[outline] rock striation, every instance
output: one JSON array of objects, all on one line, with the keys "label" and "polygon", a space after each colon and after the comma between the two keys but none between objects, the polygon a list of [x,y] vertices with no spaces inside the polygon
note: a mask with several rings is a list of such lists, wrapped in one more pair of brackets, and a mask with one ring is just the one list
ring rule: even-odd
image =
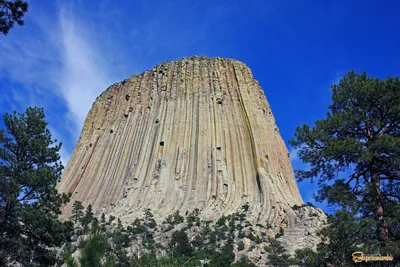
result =
[{"label": "rock striation", "polygon": [[[72,201],[79,200],[85,205],[92,204],[94,212],[118,215],[123,222],[129,223],[146,208],[150,208],[157,218],[163,218],[177,210],[183,213],[198,208],[203,218],[210,220],[235,212],[245,203],[250,203],[249,216],[255,221],[271,226],[275,233],[282,228],[292,233],[288,241],[311,235],[306,233],[326,219],[320,210],[312,208],[302,209],[303,214],[292,208],[303,204],[294,176],[287,149],[281,137],[272,112],[261,87],[245,64],[232,59],[197,57],[188,57],[177,61],[165,62],[150,70],[110,86],[95,101],[85,121],[81,135],[63,174],[58,190],[72,193]],[[69,215],[70,206],[66,206],[63,214]],[[319,216],[306,215],[317,212]],[[301,216],[311,219],[306,222]]]}]

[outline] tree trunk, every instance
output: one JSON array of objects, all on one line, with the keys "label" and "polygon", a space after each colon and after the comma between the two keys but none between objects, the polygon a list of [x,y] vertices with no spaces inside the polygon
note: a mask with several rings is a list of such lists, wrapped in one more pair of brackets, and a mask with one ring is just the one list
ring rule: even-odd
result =
[{"label": "tree trunk", "polygon": [[372,183],[374,188],[374,197],[376,201],[374,209],[375,218],[377,226],[377,231],[378,239],[384,244],[388,242],[389,238],[388,228],[387,223],[384,217],[384,208],[382,204],[382,200],[383,200],[381,192],[380,183],[381,182],[379,176],[375,174],[373,174],[371,180]]}]

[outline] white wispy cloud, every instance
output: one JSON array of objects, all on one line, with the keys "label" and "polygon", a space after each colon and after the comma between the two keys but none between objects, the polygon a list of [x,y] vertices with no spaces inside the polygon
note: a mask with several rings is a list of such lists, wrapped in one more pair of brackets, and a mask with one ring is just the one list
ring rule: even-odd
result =
[{"label": "white wispy cloud", "polygon": [[[28,106],[35,105],[44,107],[47,114],[53,117],[64,125],[54,125],[53,130],[55,137],[60,140],[70,139],[72,143],[76,140],[83,125],[86,116],[95,98],[106,88],[115,81],[111,74],[116,72],[115,65],[109,64],[108,60],[112,59],[107,51],[101,51],[97,44],[101,42],[93,32],[93,28],[87,27],[89,23],[76,16],[71,5],[59,6],[55,21],[48,18],[41,18],[33,9],[30,24],[18,34],[2,39],[0,43],[0,76],[6,77],[18,86],[1,90],[8,90],[8,97],[2,99],[2,104],[15,108],[15,102],[23,109]],[[65,148],[60,152],[65,165],[69,157],[69,150]],[[36,35],[26,34],[28,30],[35,31]]]},{"label": "white wispy cloud", "polygon": [[92,39],[90,33],[86,32],[82,24],[70,13],[67,10],[61,9],[59,20],[60,38],[63,42],[60,51],[61,58],[60,79],[58,79],[58,86],[67,104],[73,120],[76,120],[76,127],[80,130],[89,109],[94,100],[99,93],[112,83],[112,78],[109,74],[106,68],[107,65],[102,58],[102,54],[97,49],[95,43],[91,43]]}]

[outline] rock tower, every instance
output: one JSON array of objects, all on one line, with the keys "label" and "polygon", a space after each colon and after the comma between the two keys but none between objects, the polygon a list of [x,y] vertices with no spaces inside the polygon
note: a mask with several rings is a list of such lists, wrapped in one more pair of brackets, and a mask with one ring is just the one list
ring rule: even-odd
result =
[{"label": "rock tower", "polygon": [[[261,87],[245,64],[232,59],[197,57],[188,57],[181,60],[163,63],[150,70],[110,86],[95,101],[85,121],[81,135],[63,174],[61,182],[58,187],[60,192],[72,192],[72,201],[79,200],[85,205],[92,204],[94,212],[118,215],[123,222],[130,222],[146,208],[150,208],[157,218],[163,218],[177,210],[182,213],[198,208],[202,217],[211,220],[236,211],[247,202],[250,206],[249,213],[252,220],[273,226],[274,232],[284,227],[295,238],[306,235],[304,231],[316,226],[322,220],[310,220],[310,213],[317,213],[318,218],[325,216],[320,210],[311,208],[301,211],[292,208],[303,204],[294,176],[286,146],[281,137],[272,112]],[[64,212],[68,214],[71,208],[67,205]]]}]

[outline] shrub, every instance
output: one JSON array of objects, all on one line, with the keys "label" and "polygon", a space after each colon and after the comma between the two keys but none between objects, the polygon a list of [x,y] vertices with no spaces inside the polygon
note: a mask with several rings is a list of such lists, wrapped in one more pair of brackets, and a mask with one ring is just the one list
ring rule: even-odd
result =
[{"label": "shrub", "polygon": [[238,243],[238,251],[240,251],[244,250],[244,243],[241,239]]},{"label": "shrub", "polygon": [[284,235],[284,229],[282,228],[281,227],[279,231],[275,236],[276,239]]}]

